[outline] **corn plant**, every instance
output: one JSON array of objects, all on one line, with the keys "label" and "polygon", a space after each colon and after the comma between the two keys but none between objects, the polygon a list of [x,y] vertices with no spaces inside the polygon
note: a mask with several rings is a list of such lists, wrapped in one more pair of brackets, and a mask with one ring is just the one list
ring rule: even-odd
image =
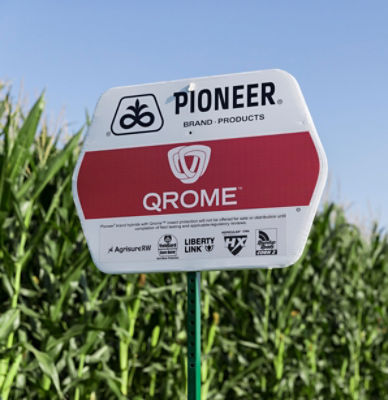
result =
[{"label": "corn plant", "polygon": [[[82,140],[82,130],[74,134],[63,147],[59,142],[59,132],[50,132],[42,117],[45,96],[40,96],[28,112],[12,100],[9,90],[4,87],[0,90],[0,348],[0,400],[17,399],[186,399],[186,279],[184,274],[104,275],[93,266],[75,211],[71,193],[71,178]],[[367,236],[348,221],[340,205],[326,204],[317,216],[303,256],[294,266],[284,269],[202,273],[202,398],[215,400],[250,399],[339,399],[344,400],[385,399],[388,391],[388,239],[376,225]]]}]

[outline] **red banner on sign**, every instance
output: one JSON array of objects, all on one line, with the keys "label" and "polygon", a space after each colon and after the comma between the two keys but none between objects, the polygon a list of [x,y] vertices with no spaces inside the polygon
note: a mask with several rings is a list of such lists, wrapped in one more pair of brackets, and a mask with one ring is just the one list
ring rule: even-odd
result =
[{"label": "red banner on sign", "polygon": [[86,152],[80,167],[77,180],[78,195],[85,218],[89,219],[217,211],[268,208],[309,205],[318,177],[320,165],[317,153],[309,132],[294,133],[165,145],[111,150]]}]

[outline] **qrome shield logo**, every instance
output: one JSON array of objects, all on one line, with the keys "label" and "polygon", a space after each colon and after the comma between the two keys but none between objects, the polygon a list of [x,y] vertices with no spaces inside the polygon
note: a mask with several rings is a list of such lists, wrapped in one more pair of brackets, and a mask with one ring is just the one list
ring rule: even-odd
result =
[{"label": "qrome shield logo", "polygon": [[178,178],[183,183],[188,184],[196,182],[205,172],[209,163],[211,151],[210,147],[203,145],[193,145],[189,146],[181,146],[171,149],[168,153],[168,158],[171,169],[176,178]]}]

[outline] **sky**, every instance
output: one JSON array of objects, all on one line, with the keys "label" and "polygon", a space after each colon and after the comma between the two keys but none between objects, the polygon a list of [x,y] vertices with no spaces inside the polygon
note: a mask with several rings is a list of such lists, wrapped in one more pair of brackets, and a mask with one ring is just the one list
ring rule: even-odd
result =
[{"label": "sky", "polygon": [[344,0],[333,2],[316,0],[272,1],[118,1],[22,1],[0,0],[0,80],[12,83],[15,100],[21,88],[30,102],[45,88],[48,120],[53,122],[63,115],[69,126],[69,131],[74,132],[85,123],[85,109],[92,113],[100,95],[111,87],[277,68],[288,71],[298,80],[326,152],[329,165],[328,198],[344,205],[351,219],[367,227],[375,219],[383,229],[388,229],[388,121],[388,77],[388,1],[372,1]]}]

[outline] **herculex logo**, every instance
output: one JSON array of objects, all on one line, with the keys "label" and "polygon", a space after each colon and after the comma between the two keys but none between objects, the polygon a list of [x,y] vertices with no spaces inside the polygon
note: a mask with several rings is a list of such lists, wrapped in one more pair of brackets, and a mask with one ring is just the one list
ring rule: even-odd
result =
[{"label": "herculex logo", "polygon": [[[171,170],[175,176],[183,183],[188,184],[196,182],[206,171],[210,158],[211,151],[210,147],[203,145],[192,145],[190,146],[181,146],[171,149],[168,153],[168,158]],[[187,161],[191,159],[191,164],[189,167]]]},{"label": "herculex logo", "polygon": [[164,122],[160,109],[155,96],[152,94],[143,94],[145,95],[128,96],[121,98],[115,113],[111,126],[112,132],[116,135],[134,134],[159,131],[162,127]]},{"label": "herculex logo", "polygon": [[225,235],[224,237],[225,243],[225,247],[229,250],[231,254],[235,256],[239,254],[244,247],[245,247],[247,239],[247,235]]},{"label": "herculex logo", "polygon": [[[186,190],[180,193],[173,191],[159,193],[153,192],[146,194],[143,198],[143,205],[146,210],[160,212],[183,208],[187,209],[237,205],[236,192],[238,187],[227,187],[219,188],[217,187],[210,190],[206,189],[194,190]],[[177,178],[183,183],[188,184],[196,182],[205,172],[209,163],[211,151],[210,147],[203,145],[192,145],[190,146],[178,146],[168,151],[168,158],[171,170],[176,178]],[[191,157],[191,163],[189,162],[188,157]]]}]

